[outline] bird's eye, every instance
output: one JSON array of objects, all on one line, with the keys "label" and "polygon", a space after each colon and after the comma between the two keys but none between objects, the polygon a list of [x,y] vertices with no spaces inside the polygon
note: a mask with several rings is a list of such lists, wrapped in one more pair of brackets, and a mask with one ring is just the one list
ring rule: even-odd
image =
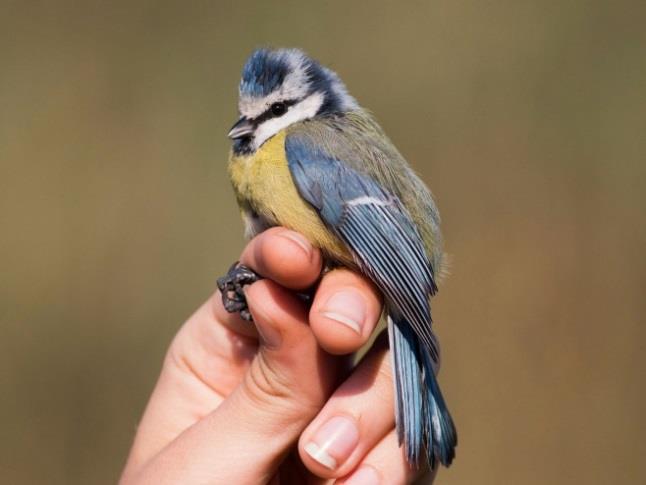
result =
[{"label": "bird's eye", "polygon": [[276,116],[281,116],[287,111],[287,107],[285,103],[281,102],[276,102],[271,105],[270,109],[273,115]]}]

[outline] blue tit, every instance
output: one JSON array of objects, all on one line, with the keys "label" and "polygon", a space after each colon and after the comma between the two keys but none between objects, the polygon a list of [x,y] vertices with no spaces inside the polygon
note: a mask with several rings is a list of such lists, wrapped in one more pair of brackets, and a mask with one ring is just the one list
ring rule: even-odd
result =
[{"label": "blue tit", "polygon": [[[383,293],[395,376],[397,433],[410,464],[417,465],[423,452],[433,468],[437,461],[448,467],[455,456],[457,433],[436,379],[440,358],[438,341],[433,332],[429,299],[437,292],[437,277],[442,268],[443,256],[439,214],[430,192],[389,139],[370,113],[358,104],[335,73],[296,49],[258,49],[245,62],[239,87],[239,118],[228,134],[233,143],[229,166],[229,173],[249,238],[272,226],[283,226],[303,234],[321,251],[330,266],[346,266],[369,277]],[[235,266],[220,285],[228,311],[246,311],[241,291],[229,298],[236,286],[253,280],[247,268],[237,274]]]}]

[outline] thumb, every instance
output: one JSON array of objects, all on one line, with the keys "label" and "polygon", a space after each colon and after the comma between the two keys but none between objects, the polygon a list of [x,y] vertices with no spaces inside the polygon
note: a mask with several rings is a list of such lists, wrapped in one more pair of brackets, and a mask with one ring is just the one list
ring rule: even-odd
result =
[{"label": "thumb", "polygon": [[184,432],[144,469],[145,482],[158,483],[265,483],[273,476],[283,458],[297,440],[303,430],[322,408],[336,381],[340,359],[332,357],[320,348],[308,324],[308,308],[296,296],[270,280],[262,280],[246,288],[247,301],[260,337],[259,350],[240,384],[220,405],[217,409]]},{"label": "thumb", "polygon": [[[256,440],[254,451],[246,444],[245,454],[253,453],[268,469],[273,468],[320,410],[331,393],[336,382],[339,359],[335,359],[319,347],[308,323],[308,307],[294,295],[270,280],[263,280],[246,288],[247,301],[260,337],[259,351],[251,364],[240,385],[220,407],[218,411],[229,416],[244,416],[244,428],[252,434],[249,439]],[[238,424],[236,433],[242,429]]]},{"label": "thumb", "polygon": [[308,411],[316,413],[329,396],[336,381],[339,361],[321,349],[308,323],[309,309],[297,296],[270,280],[262,280],[244,290],[259,335],[260,346],[257,354],[236,393],[236,398],[250,404],[259,412],[275,414],[273,422],[267,425],[273,428],[280,421],[284,422],[277,427],[297,425],[302,421],[309,421]]}]

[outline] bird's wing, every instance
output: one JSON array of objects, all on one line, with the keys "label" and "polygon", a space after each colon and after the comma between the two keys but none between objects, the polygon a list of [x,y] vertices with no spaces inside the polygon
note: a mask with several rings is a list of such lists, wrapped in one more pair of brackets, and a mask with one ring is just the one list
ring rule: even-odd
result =
[{"label": "bird's wing", "polygon": [[436,363],[439,359],[437,345],[431,330],[431,318],[429,297],[437,291],[432,266],[427,255],[420,235],[408,212],[398,198],[388,192],[370,177],[351,168],[341,160],[336,159],[314,143],[309,136],[293,133],[286,137],[285,147],[288,163],[294,182],[301,196],[316,209],[325,225],[347,244],[359,266],[377,285],[383,293],[390,307],[407,320]]}]

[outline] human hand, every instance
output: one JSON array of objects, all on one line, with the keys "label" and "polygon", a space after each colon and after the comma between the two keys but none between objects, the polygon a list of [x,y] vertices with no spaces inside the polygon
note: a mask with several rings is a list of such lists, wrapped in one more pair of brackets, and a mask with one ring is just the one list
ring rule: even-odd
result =
[{"label": "human hand", "polygon": [[353,370],[346,355],[358,350],[370,337],[381,315],[380,295],[368,280],[344,268],[330,271],[321,278],[310,309],[294,292],[312,287],[319,280],[323,257],[298,233],[275,227],[254,238],[243,251],[241,262],[266,278],[245,288],[247,300],[255,325],[225,311],[218,291],[180,328],[167,353],[160,376],[143,416],[121,480],[122,485],[149,483],[197,484],[325,483],[327,479],[339,479],[338,483],[407,483],[418,473],[407,465],[402,449],[398,448],[394,419],[393,389],[387,343],[383,334]]}]

